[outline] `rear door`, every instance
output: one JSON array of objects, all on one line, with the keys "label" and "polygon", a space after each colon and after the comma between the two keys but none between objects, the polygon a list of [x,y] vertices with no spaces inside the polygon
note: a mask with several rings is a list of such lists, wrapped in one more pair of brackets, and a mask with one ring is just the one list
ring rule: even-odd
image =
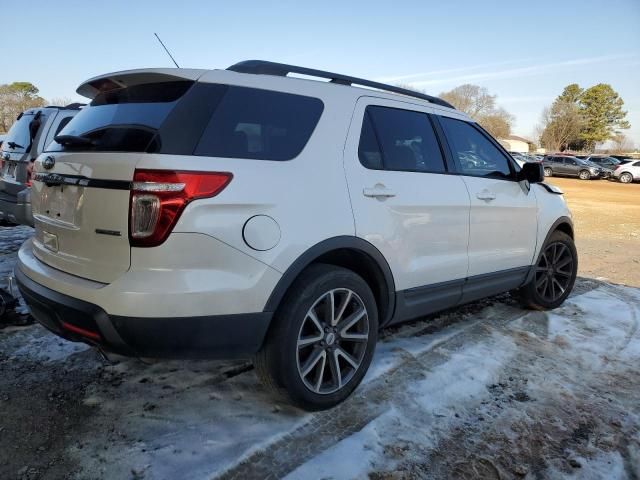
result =
[{"label": "rear door", "polygon": [[[35,224],[34,253],[41,261],[57,269],[85,278],[106,283],[112,282],[130,267],[130,248],[128,234],[130,185],[137,164],[147,152],[155,151],[162,142],[159,130],[193,82],[173,79],[169,81],[155,76],[153,83],[141,83],[139,76],[132,86],[106,84],[110,89],[101,92],[59,132],[58,141],[51,143],[37,161],[33,178],[32,204]],[[126,78],[118,77],[119,82],[126,82]]]},{"label": "rear door", "polygon": [[[492,280],[485,275],[495,275],[496,282],[509,281],[517,284],[519,278],[531,264],[536,245],[537,231],[537,204],[535,195],[524,182],[515,181],[515,169],[508,157],[486,133],[473,123],[447,117],[439,117],[453,156],[458,163],[458,168],[469,191],[471,203],[469,245],[469,279],[464,295],[473,296],[476,288],[479,297],[484,296],[485,289],[490,289]],[[474,164],[463,161],[467,152],[472,152],[480,160]],[[496,284],[496,289],[501,290],[500,285]]]},{"label": "rear door", "polygon": [[[428,109],[420,106],[366,97],[362,97],[357,103],[345,150],[344,162],[355,221],[356,234],[374,245],[386,257],[394,276],[396,288],[412,298],[403,305],[410,310],[399,314],[407,318],[456,303],[461,294],[461,281],[466,277],[468,265],[467,253],[469,226],[469,196],[461,177],[449,174],[441,147],[436,137]],[[453,286],[431,294],[417,287],[452,282]]]}]

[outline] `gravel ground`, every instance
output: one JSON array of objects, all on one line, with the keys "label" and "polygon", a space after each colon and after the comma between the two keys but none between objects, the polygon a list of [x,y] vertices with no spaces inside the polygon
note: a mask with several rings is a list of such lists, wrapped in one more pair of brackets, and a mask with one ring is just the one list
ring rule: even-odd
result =
[{"label": "gravel ground", "polygon": [[565,193],[565,197],[573,214],[576,234],[576,243],[579,254],[579,276],[604,279],[616,283],[640,287],[640,183],[624,184],[612,181],[600,180],[582,181],[577,179],[552,177],[546,181],[561,188]]}]

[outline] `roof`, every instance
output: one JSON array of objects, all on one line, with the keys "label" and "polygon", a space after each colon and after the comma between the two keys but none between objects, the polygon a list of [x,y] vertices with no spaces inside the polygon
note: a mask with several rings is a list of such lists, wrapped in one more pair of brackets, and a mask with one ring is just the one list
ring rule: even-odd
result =
[{"label": "roof", "polygon": [[502,140],[508,140],[521,141],[527,143],[534,143],[530,140],[516,135],[510,135],[506,137]]}]

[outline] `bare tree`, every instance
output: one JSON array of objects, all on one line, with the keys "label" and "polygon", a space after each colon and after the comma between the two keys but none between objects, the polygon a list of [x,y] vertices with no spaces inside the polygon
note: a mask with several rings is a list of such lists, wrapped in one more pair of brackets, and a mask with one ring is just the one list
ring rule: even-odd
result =
[{"label": "bare tree", "polygon": [[569,101],[558,99],[551,106],[544,109],[541,116],[541,120],[537,129],[539,134],[539,141],[544,148],[549,151],[561,151],[565,150],[573,139],[577,138],[581,130],[583,123],[583,118],[577,105]]},{"label": "bare tree", "polygon": [[634,147],[633,143],[628,137],[621,133],[617,133],[612,139],[612,153],[619,154],[627,153],[632,151]]},{"label": "bare tree", "polygon": [[77,100],[75,100],[70,97],[54,97],[47,102],[47,105],[56,106],[66,106],[77,102]]},{"label": "bare tree", "polygon": [[487,89],[476,85],[464,84],[450,91],[441,93],[439,96],[453,105],[459,110],[467,114],[481,125],[496,138],[504,138],[510,135],[514,117],[504,109],[496,105],[496,96],[489,93]]}]

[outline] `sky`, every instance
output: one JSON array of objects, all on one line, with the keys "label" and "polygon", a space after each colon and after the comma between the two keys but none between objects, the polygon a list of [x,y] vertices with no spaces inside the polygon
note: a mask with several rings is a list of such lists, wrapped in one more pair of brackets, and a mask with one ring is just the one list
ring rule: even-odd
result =
[{"label": "sky", "polygon": [[435,95],[465,83],[481,85],[497,96],[497,103],[515,116],[514,134],[532,138],[542,111],[570,82],[585,87],[609,82],[624,100],[631,128],[624,133],[640,148],[640,0],[601,0],[469,1],[465,0],[365,1],[229,1],[183,0],[179,1],[115,0],[97,3],[82,1],[1,0],[0,4],[3,20],[3,61],[0,67],[0,84],[26,80],[36,85],[44,98],[79,98],[74,91],[81,82],[93,76],[123,69],[174,66],[152,33],[158,32],[182,68],[224,68],[241,60],[258,59],[296,64],[392,83],[408,84]]}]

